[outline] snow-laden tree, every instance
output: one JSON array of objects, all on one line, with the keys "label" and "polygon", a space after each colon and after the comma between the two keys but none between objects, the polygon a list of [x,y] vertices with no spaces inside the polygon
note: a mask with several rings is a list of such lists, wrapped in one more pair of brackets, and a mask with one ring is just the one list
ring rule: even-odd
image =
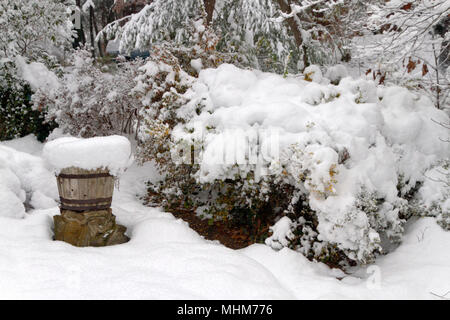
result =
[{"label": "snow-laden tree", "polygon": [[[76,0],[76,2],[80,16],[80,24],[77,30],[78,35],[73,46],[78,48],[86,44],[86,41],[90,43],[94,57],[97,54],[102,57],[106,54],[107,41],[102,37],[95,44],[95,39],[100,30],[101,30],[109,23],[116,20],[118,14],[120,14],[121,6],[120,8],[121,3],[111,0]],[[129,1],[125,3],[131,3]]]},{"label": "snow-laden tree", "polygon": [[[145,6],[139,13],[131,16],[127,16],[108,25],[97,37],[98,40],[101,35],[106,34],[110,39],[116,37],[120,38],[120,52],[129,52],[138,49],[143,49],[148,48],[151,44],[164,41],[173,41],[184,44],[189,43],[190,36],[187,30],[191,20],[201,15],[204,10],[203,2],[200,0],[187,0],[182,2],[174,0],[156,0],[149,5]],[[123,26],[123,21],[127,21]]]},{"label": "snow-laden tree", "polygon": [[[345,27],[353,14],[356,5],[361,5],[361,0],[306,1],[290,0],[219,0],[212,2],[201,0],[189,0],[181,2],[174,0],[155,0],[137,14],[123,18],[107,26],[96,39],[105,33],[110,39],[117,37],[120,41],[120,51],[127,52],[137,49],[147,49],[153,44],[167,41],[190,46],[192,38],[187,30],[192,20],[205,15],[204,24],[211,26],[220,38],[217,48],[220,52],[237,53],[251,66],[259,69],[281,73],[288,71],[297,72],[310,64],[329,64],[348,59],[349,52],[346,40],[351,34]],[[214,9],[211,17],[212,5]]]},{"label": "snow-laden tree", "polygon": [[450,2],[445,0],[419,0],[414,2],[405,0],[392,0],[385,3],[375,3],[370,6],[364,37],[360,38],[356,42],[356,56],[369,71],[382,82],[393,82],[418,90],[432,98],[437,107],[442,109],[449,107],[450,77],[448,70],[450,63]]},{"label": "snow-laden tree", "polygon": [[139,101],[132,93],[135,84],[134,80],[138,73],[138,68],[141,64],[140,60],[119,63],[116,70],[106,70],[93,59],[91,52],[83,49],[75,51],[71,58],[70,63],[72,67],[70,72],[66,73],[61,81],[61,85],[57,90],[50,92],[39,89],[32,98],[36,109],[48,107],[47,120],[55,120],[63,131],[76,136],[89,137],[116,134],[134,134],[137,123],[138,111],[141,105]]},{"label": "snow-laden tree", "polygon": [[354,18],[365,6],[363,2],[358,0],[276,0],[279,6],[279,14],[275,21],[287,23],[295,41],[295,43],[300,52],[302,59],[302,66],[306,67],[310,64],[335,64],[341,61],[346,61],[350,60],[349,42],[354,32]]},{"label": "snow-laden tree", "polygon": [[70,19],[73,2],[72,0],[61,1],[51,0],[0,0],[0,57],[8,58],[10,59],[18,55],[32,59],[48,55],[49,52],[57,51],[70,44],[73,34],[73,26]]},{"label": "snow-laden tree", "polygon": [[221,37],[218,47],[218,50],[226,52],[234,52],[238,53],[244,57],[249,65],[265,71],[275,71],[279,73],[285,72],[287,69],[294,72],[298,70],[297,62],[300,58],[299,53],[294,37],[292,37],[289,29],[281,22],[274,20],[279,12],[277,2],[270,0],[220,0],[216,2],[216,14],[213,18],[213,24],[218,31]]},{"label": "snow-laden tree", "polygon": [[[218,0],[215,4],[214,16],[203,20],[204,24],[211,19],[213,28],[221,37],[218,49],[223,52],[239,53],[246,58],[248,64],[263,69],[271,69],[264,64],[273,64],[272,68],[282,71],[290,56],[295,50],[295,42],[283,24],[271,19],[278,13],[277,4],[272,0]],[[181,2],[174,0],[156,0],[135,15],[121,19],[107,26],[103,31],[109,38],[118,37],[120,41],[120,50],[125,53],[137,49],[145,49],[156,43],[167,41],[182,45],[191,45],[193,40],[189,31],[189,27],[196,18],[206,15],[204,0],[189,0]],[[123,25],[124,20],[129,20]]]}]

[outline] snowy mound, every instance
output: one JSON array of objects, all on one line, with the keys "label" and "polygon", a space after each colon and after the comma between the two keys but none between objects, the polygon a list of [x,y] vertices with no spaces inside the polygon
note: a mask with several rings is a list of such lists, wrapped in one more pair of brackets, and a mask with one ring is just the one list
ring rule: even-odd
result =
[{"label": "snowy mound", "polygon": [[[391,238],[400,237],[403,231],[401,215],[406,209],[406,195],[426,179],[424,175],[440,161],[450,156],[450,149],[443,140],[448,139],[449,131],[435,122],[448,123],[448,116],[425,97],[416,95],[404,88],[376,86],[372,81],[343,78],[337,86],[329,84],[329,80],[322,80],[318,70],[311,70],[310,81],[268,73],[240,69],[225,63],[216,69],[202,70],[191,94],[199,98],[179,110],[178,116],[191,118],[186,124],[179,124],[172,133],[174,141],[187,141],[202,145],[197,160],[200,166],[196,177],[198,182],[205,183],[254,175],[256,181],[273,181],[292,185],[309,198],[309,205],[317,214],[321,240],[337,244],[341,249],[355,252],[354,259],[363,260],[365,255],[379,247],[381,229]],[[194,112],[195,105],[200,99],[207,104],[200,114]]]},{"label": "snowy mound", "polygon": [[[45,166],[45,162],[39,157],[23,152],[18,151],[12,148],[0,145],[0,216],[11,218],[23,218],[26,211],[26,207],[37,209],[45,209],[57,206],[56,200],[58,196],[56,181],[53,175]],[[25,139],[20,140],[22,143]]]},{"label": "snowy mound", "polygon": [[118,176],[132,163],[133,159],[130,143],[128,139],[122,136],[115,135],[106,137],[97,137],[85,139],[72,137],[64,137],[48,142],[43,149],[43,157],[55,168],[58,173],[62,168],[77,167],[82,169],[91,170],[99,168],[107,168],[113,176]]}]

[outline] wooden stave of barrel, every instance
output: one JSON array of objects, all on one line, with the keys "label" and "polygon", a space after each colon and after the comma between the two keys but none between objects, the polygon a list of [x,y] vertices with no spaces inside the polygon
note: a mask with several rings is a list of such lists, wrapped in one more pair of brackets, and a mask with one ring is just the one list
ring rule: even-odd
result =
[{"label": "wooden stave of barrel", "polygon": [[103,210],[109,209],[111,205],[114,188],[114,177],[110,174],[108,169],[100,168],[93,170],[87,170],[75,167],[63,168],[57,177],[58,190],[60,198],[60,209],[79,212]]}]

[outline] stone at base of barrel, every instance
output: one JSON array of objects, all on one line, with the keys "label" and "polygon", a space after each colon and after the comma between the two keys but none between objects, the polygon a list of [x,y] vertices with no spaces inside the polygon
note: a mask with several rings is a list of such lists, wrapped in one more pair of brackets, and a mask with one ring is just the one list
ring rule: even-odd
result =
[{"label": "stone at base of barrel", "polygon": [[82,212],[78,212],[67,210],[61,210],[61,215],[54,216],[55,234],[55,240],[64,241],[78,247],[94,246],[95,247],[115,245],[127,242],[130,239],[125,235],[126,229],[124,226],[116,224],[115,217],[110,209],[103,210]]}]

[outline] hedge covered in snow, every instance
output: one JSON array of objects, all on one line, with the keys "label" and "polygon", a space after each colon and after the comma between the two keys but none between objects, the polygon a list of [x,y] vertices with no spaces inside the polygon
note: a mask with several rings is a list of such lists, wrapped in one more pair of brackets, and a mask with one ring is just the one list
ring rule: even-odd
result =
[{"label": "hedge covered in snow", "polygon": [[[153,186],[154,198],[168,207],[187,207],[219,219],[235,218],[244,212],[257,215],[268,206],[282,218],[272,229],[273,235],[265,242],[274,247],[293,246],[310,258],[325,260],[333,258],[363,263],[369,262],[387,247],[385,243],[400,243],[405,222],[413,214],[425,214],[426,207],[421,186],[440,182],[427,180],[426,173],[450,156],[450,149],[444,140],[450,132],[435,122],[448,123],[448,116],[435,108],[431,101],[404,88],[377,86],[372,81],[351,79],[341,72],[343,79],[333,70],[327,73],[336,85],[322,75],[318,67],[309,67],[302,76],[286,76],[241,69],[226,63],[215,69],[203,69],[195,80],[172,65],[150,61],[141,70],[141,79],[153,79],[162,90],[159,100],[150,98],[153,107],[143,114],[146,124],[141,128],[139,156],[141,161],[155,160],[160,170],[166,177],[161,183]],[[442,194],[434,203],[441,214],[449,211],[447,202],[444,206],[446,185],[435,188]]]}]

